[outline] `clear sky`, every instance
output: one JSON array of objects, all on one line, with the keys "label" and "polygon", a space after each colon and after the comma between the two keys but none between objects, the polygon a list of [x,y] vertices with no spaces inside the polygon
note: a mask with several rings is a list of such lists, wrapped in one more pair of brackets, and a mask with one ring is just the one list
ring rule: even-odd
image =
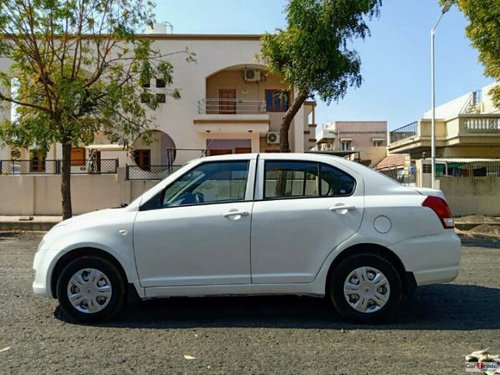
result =
[{"label": "clear sky", "polygon": [[[354,47],[361,56],[363,83],[360,88],[350,88],[345,98],[328,105],[318,102],[316,121],[320,127],[325,121],[387,120],[389,129],[394,129],[421,118],[430,107],[430,31],[440,15],[438,0],[384,0],[380,16],[369,22],[371,36],[364,41],[355,42]],[[284,10],[288,0],[157,0],[157,21],[172,23],[174,33],[256,34],[264,32],[271,32],[286,25]],[[436,35],[436,101],[437,105],[492,83],[493,79],[484,77],[482,65],[477,62],[478,53],[471,46],[465,35],[466,20],[458,9],[454,6],[445,14],[438,27]]]}]

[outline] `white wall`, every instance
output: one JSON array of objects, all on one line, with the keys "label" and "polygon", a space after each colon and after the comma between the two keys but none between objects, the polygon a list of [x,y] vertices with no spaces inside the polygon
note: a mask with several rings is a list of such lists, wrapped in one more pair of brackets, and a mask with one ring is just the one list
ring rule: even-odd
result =
[{"label": "white wall", "polygon": [[[435,118],[440,119],[447,119],[455,117],[460,113],[467,103],[471,97],[472,93],[468,93],[463,95],[435,108]],[[423,118],[428,119],[432,118],[432,111],[430,110],[425,112]]]},{"label": "white wall", "polygon": [[[435,112],[437,119],[449,119],[455,117],[459,114],[464,110],[468,102],[472,96],[472,92],[470,92],[441,105],[436,107]],[[486,86],[481,89],[482,93],[482,102],[481,113],[496,113],[500,112],[499,109],[494,107],[489,92],[497,83],[493,83],[487,86]],[[432,117],[432,111],[430,110],[424,113],[424,118],[428,119]]]}]

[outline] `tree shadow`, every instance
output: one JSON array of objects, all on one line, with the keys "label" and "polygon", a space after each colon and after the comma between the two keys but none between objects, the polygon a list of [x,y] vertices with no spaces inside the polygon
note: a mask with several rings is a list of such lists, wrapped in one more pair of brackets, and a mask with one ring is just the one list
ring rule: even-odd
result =
[{"label": "tree shadow", "polygon": [[[445,284],[419,287],[412,298],[404,303],[396,319],[385,324],[365,325],[355,324],[344,321],[331,309],[324,299],[289,296],[194,298],[175,298],[145,301],[127,306],[123,313],[110,322],[99,325],[100,327],[125,328],[147,328],[166,329],[171,328],[234,327],[321,329],[389,329],[412,330],[461,330],[500,329],[500,289],[469,285]],[[54,314],[57,318],[71,323],[57,307]]]}]

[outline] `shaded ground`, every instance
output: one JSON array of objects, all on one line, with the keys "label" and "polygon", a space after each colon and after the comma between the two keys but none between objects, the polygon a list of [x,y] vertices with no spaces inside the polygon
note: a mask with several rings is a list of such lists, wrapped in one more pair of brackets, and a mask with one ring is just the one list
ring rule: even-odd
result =
[{"label": "shaded ground", "polygon": [[[114,322],[103,326],[84,326],[67,323],[58,308],[56,301],[37,298],[31,292],[33,273],[31,266],[33,255],[41,234],[31,233],[17,234],[0,232],[0,295],[3,302],[0,306],[0,373],[129,373],[284,373],[350,373],[379,373],[408,374],[464,373],[464,355],[476,350],[491,347],[491,353],[500,353],[500,250],[464,246],[461,273],[455,283],[418,288],[414,297],[402,310],[398,319],[390,325],[362,326],[344,323],[327,308],[322,300],[295,297],[223,298],[189,299],[180,298],[142,303],[131,307]],[[185,354],[195,358],[186,360]]]}]

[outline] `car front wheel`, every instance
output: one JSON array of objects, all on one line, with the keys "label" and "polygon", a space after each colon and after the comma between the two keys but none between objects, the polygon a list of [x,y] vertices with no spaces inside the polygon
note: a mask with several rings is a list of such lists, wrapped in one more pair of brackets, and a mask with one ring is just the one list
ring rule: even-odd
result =
[{"label": "car front wheel", "polygon": [[370,323],[392,317],[399,307],[402,297],[402,283],[398,272],[392,264],[383,257],[373,254],[359,254],[344,259],[333,271],[329,279],[328,292],[331,301],[338,312],[343,318],[360,322]]},{"label": "car front wheel", "polygon": [[84,323],[95,323],[107,320],[118,314],[123,306],[125,299],[125,283],[118,269],[111,262],[98,257],[90,256],[88,257],[80,257],[67,264],[62,271],[58,279],[57,286],[57,296],[63,312],[76,321]]}]

